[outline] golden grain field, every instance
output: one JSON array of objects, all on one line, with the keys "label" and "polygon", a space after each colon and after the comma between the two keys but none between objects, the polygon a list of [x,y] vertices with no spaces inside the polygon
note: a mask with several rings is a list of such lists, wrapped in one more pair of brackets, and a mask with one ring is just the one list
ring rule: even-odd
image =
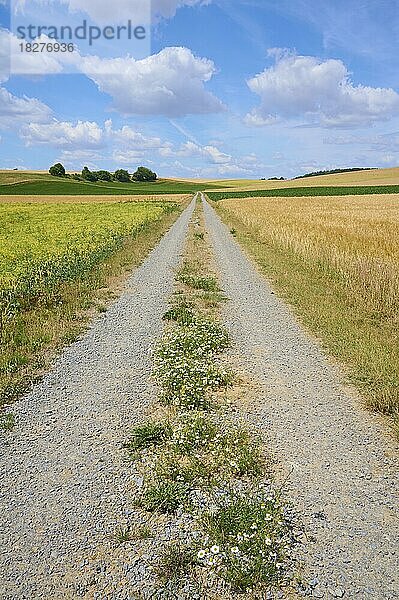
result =
[{"label": "golden grain field", "polygon": [[[372,390],[373,406],[387,413],[399,412],[399,194],[371,196],[229,199],[217,203],[222,216],[233,224],[243,236],[240,240],[254,252],[255,257],[267,270],[272,262],[275,279],[317,335],[329,337],[329,345],[339,358],[352,364],[361,380]],[[321,300],[318,307],[310,306],[318,296]]]},{"label": "golden grain field", "polygon": [[224,208],[233,213],[262,239],[266,239],[300,256],[305,260],[333,272],[342,279],[349,293],[358,299],[359,295],[370,310],[397,318],[399,309],[399,196],[384,195],[378,196],[321,197],[303,198],[266,198],[243,200],[223,200]]},{"label": "golden grain field", "polygon": [[[215,191],[222,186],[227,188],[247,190],[270,189],[295,188],[299,187],[348,186],[378,186],[399,185],[399,168],[391,168],[389,169],[380,169],[343,173],[311,177],[307,178],[284,180],[280,181],[272,180],[232,180],[214,181],[204,180],[204,183],[211,184],[215,184]],[[275,175],[280,175],[277,171]]]}]

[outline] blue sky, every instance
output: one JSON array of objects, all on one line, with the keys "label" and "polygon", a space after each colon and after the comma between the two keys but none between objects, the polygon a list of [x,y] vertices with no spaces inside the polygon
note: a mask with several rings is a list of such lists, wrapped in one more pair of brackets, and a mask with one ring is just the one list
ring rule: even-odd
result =
[{"label": "blue sky", "polygon": [[[42,169],[59,160],[69,169],[80,170],[84,166],[113,170],[121,166],[132,170],[144,163],[163,176],[216,178],[290,176],[326,168],[362,166],[399,167],[399,71],[396,66],[399,47],[399,13],[397,1],[327,0],[204,0],[153,0],[152,48],[142,56],[128,56],[128,45],[110,45],[107,56],[99,47],[81,49],[70,66],[59,56],[26,56],[22,71],[31,75],[9,75],[4,58],[11,38],[6,0],[0,0],[2,60],[0,64],[0,167]],[[98,9],[119,6],[121,20],[130,16],[132,0],[51,0],[71,20],[89,16],[92,21],[104,25],[110,17]],[[29,0],[39,18],[47,11],[43,0]],[[32,66],[34,60],[40,60],[39,76]]]}]

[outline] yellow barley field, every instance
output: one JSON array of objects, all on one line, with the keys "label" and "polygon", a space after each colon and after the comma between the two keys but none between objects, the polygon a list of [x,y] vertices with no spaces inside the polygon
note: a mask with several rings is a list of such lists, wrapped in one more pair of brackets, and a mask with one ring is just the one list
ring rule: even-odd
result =
[{"label": "yellow barley field", "polygon": [[207,184],[215,184],[215,191],[222,186],[227,188],[248,190],[294,188],[301,187],[347,186],[378,186],[399,185],[399,168],[392,168],[388,169],[378,169],[310,177],[297,179],[283,180],[234,180],[212,181],[206,181]]},{"label": "yellow barley field", "polygon": [[[230,199],[219,202],[221,213],[244,235],[242,240],[267,269],[267,261],[274,261],[274,269],[284,289],[320,337],[340,335],[341,339],[330,339],[330,346],[337,350],[338,357],[355,364],[358,377],[372,389],[374,407],[391,414],[399,411],[399,194],[371,196]],[[311,286],[322,286],[320,307],[312,307],[309,298],[316,295]],[[323,313],[323,303],[327,304],[328,297],[328,318]],[[313,315],[312,320],[306,318],[310,311]],[[304,272],[298,277],[298,269]],[[352,323],[344,327],[343,322]]]},{"label": "yellow barley field", "polygon": [[236,216],[262,239],[270,240],[275,244],[293,252],[307,261],[336,273],[345,283],[346,288],[358,298],[359,294],[370,309],[393,318],[398,318],[399,302],[399,196],[394,195],[374,196],[323,197],[299,198],[261,198],[238,200],[234,199],[222,201],[224,208]]}]

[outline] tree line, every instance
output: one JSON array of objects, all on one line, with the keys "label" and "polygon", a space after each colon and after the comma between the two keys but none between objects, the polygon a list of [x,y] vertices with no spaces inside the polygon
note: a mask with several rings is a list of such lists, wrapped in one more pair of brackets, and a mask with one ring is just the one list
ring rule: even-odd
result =
[{"label": "tree line", "polygon": [[86,166],[83,169],[81,173],[67,174],[64,166],[60,163],[57,163],[49,168],[49,172],[52,176],[64,178],[70,178],[75,180],[93,182],[101,181],[108,182],[116,181],[117,182],[126,183],[134,181],[137,182],[148,182],[157,180],[157,174],[146,167],[140,166],[131,176],[126,169],[119,169],[112,173],[106,170],[92,171]]}]

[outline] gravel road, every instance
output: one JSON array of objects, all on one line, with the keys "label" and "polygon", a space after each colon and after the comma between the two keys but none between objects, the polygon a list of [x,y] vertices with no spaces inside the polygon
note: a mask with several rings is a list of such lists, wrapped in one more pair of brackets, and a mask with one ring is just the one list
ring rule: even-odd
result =
[{"label": "gravel road", "polygon": [[[88,558],[130,513],[129,484],[134,475],[129,469],[121,443],[130,427],[143,417],[153,395],[148,382],[151,367],[150,346],[162,333],[162,316],[173,288],[174,270],[179,261],[189,221],[194,207],[193,202],[128,281],[124,293],[107,312],[95,320],[87,333],[63,352],[52,370],[32,391],[12,407],[18,423],[13,432],[0,435],[0,599],[5,600],[75,598],[85,596],[91,585],[84,577]],[[122,574],[109,573],[111,577],[121,580]],[[115,597],[94,593],[95,598]]]},{"label": "gravel road", "polygon": [[221,275],[223,288],[230,299],[224,313],[225,320],[245,361],[244,367],[262,384],[263,393],[249,415],[265,434],[278,461],[278,470],[288,475],[287,492],[297,510],[303,514],[308,537],[304,555],[310,583],[304,594],[317,598],[348,597],[371,600],[394,600],[399,598],[399,557],[398,446],[384,431],[383,421],[365,410],[355,392],[343,385],[340,370],[324,356],[318,344],[310,338],[298,324],[289,308],[275,296],[269,285],[244,254],[209,204],[204,203],[206,219]]}]

